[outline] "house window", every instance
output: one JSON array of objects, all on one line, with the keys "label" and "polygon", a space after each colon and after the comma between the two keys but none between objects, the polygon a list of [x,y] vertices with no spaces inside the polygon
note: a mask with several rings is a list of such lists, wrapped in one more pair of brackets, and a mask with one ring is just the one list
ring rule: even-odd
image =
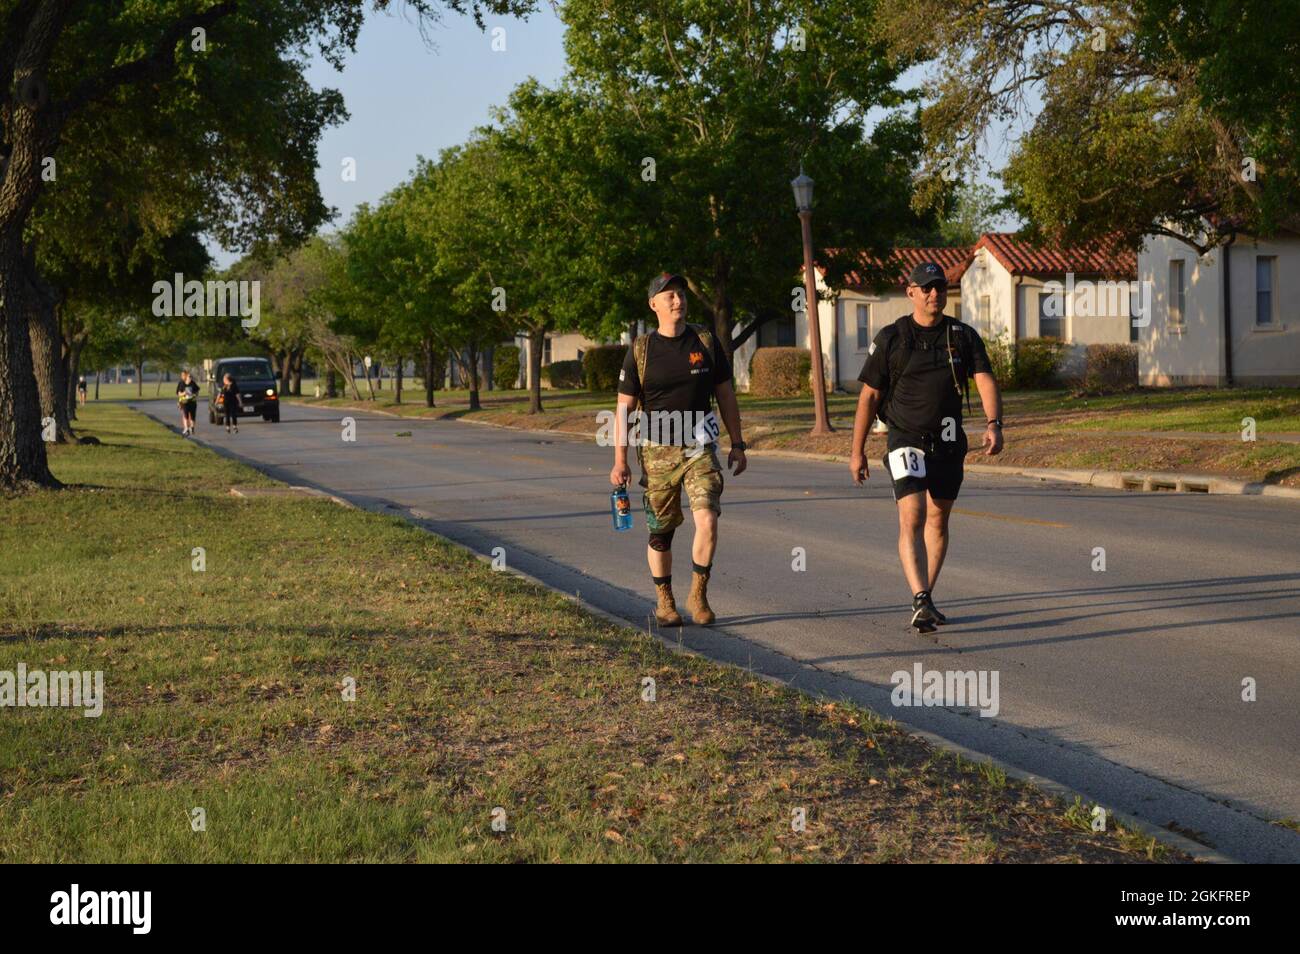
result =
[{"label": "house window", "polygon": [[978,313],[977,318],[978,330],[986,337],[990,337],[992,332],[991,323],[991,296],[987,295],[981,295],[978,300]]},{"label": "house window", "polygon": [[542,352],[542,365],[549,365],[552,361],[552,340],[547,336],[544,340]]},{"label": "house window", "polygon": [[777,346],[790,347],[795,345],[795,322],[792,317],[780,321],[777,326]]},{"label": "house window", "polygon": [[1256,325],[1272,325],[1275,321],[1275,296],[1276,256],[1257,256],[1256,261]]},{"label": "house window", "polygon": [[1046,294],[1040,293],[1038,300],[1039,336],[1045,338],[1055,338],[1059,339],[1063,337],[1065,319],[1063,315],[1063,296],[1059,294]]},{"label": "house window", "polygon": [[858,304],[856,308],[857,336],[857,351],[865,351],[870,347],[871,341],[870,321],[871,317],[871,306],[867,304]]},{"label": "house window", "polygon": [[1170,260],[1169,267],[1168,321],[1171,326],[1182,327],[1185,319],[1185,297],[1184,264],[1183,260]]}]

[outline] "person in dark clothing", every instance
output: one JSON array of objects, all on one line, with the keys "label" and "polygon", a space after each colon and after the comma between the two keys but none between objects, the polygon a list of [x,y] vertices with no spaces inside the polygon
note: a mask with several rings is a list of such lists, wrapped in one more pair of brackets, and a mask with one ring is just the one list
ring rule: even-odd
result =
[{"label": "person in dark clothing", "polygon": [[182,370],[176,390],[178,403],[180,409],[182,422],[182,436],[189,436],[194,432],[195,422],[195,413],[197,408],[199,388],[198,383],[193,380],[188,370]]},{"label": "person in dark clothing", "polygon": [[234,433],[238,434],[237,415],[238,411],[241,406],[239,397],[237,384],[228,372],[223,377],[222,386],[219,396],[219,406],[223,422],[229,434],[233,426]]},{"label": "person in dark clothing", "polygon": [[[730,360],[708,328],[687,325],[687,284],[684,277],[665,272],[656,277],[648,287],[648,304],[658,321],[658,330],[638,337],[627,351],[619,379],[615,460],[610,477],[612,486],[625,486],[631,477],[626,454],[629,441],[635,442],[642,472],[643,500],[649,534],[647,559],[657,596],[655,616],[661,625],[682,625],[672,590],[672,537],[683,519],[681,492],[686,491],[695,529],[692,550],[692,586],[686,604],[696,625],[709,625],[716,618],[706,595],[716,547],[724,473],[717,454],[717,443],[724,425],[731,441],[727,462],[736,477],[746,469],[747,462]],[[640,409],[647,419],[649,434],[632,438],[627,427],[632,410]]]},{"label": "person in dark clothing", "polygon": [[963,392],[969,402],[969,380],[974,379],[987,421],[982,448],[987,456],[1002,451],[1001,397],[983,342],[974,328],[944,314],[948,284],[942,268],[933,262],[921,262],[911,273],[906,291],[914,309],[876,334],[859,379],[862,383],[855,421],[850,470],[856,484],[870,476],[865,450],[868,430],[877,413],[888,426],[887,454],[882,462],[889,472],[899,515],[899,554],[913,597],[911,625],[924,634],[948,621],[933,604],[932,593],[947,552],[949,517],[961,486],[968,443],[962,424]]}]

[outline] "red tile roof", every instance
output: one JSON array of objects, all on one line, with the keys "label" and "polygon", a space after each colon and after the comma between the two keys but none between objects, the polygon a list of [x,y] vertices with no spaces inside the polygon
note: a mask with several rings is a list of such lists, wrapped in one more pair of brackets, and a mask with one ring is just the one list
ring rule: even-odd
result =
[{"label": "red tile roof", "polygon": [[933,261],[944,269],[948,284],[954,287],[959,285],[962,276],[972,260],[973,247],[896,247],[888,255],[880,257],[862,253],[857,257],[864,271],[851,271],[845,275],[845,288],[874,290],[874,286],[868,279],[869,269],[882,269],[897,276],[894,283],[897,287],[906,287],[908,276],[914,267],[922,262]]},{"label": "red tile roof", "polygon": [[1103,278],[1136,280],[1137,275],[1136,251],[1124,247],[1115,239],[1108,239],[1077,248],[1064,248],[1053,246],[1034,246],[1012,233],[984,233],[973,249],[987,248],[994,258],[1013,275],[1029,275],[1040,276],[1072,272],[1077,275],[1096,275]]}]

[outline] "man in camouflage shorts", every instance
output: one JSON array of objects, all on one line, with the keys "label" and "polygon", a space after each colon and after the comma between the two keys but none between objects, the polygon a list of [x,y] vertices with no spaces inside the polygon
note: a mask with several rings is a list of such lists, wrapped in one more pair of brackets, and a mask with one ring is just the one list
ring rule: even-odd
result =
[{"label": "man in camouflage shorts", "polygon": [[[729,360],[709,330],[686,324],[686,281],[680,276],[663,272],[650,283],[647,297],[660,325],[657,331],[638,337],[628,351],[620,377],[615,459],[610,479],[615,486],[625,485],[631,477],[626,455],[629,442],[637,446],[649,540],[647,558],[657,593],[656,619],[663,625],[681,625],[671,586],[671,542],[676,529],[684,521],[680,493],[685,490],[695,526],[692,588],[686,605],[696,624],[707,625],[716,619],[706,596],[716,542],[724,475],[717,455],[718,421],[712,410],[713,398],[732,443],[727,461],[737,476],[748,466]],[[629,433],[628,416],[634,408],[643,411]]]}]

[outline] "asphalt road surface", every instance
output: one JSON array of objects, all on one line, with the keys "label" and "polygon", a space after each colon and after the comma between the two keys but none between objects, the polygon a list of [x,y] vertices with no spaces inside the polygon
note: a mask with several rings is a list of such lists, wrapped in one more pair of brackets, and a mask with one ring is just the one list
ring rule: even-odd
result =
[{"label": "asphalt road surface", "polygon": [[[896,510],[879,461],[866,487],[854,487],[844,464],[754,456],[745,475],[727,479],[710,597],[719,622],[679,631],[683,645],[812,690],[840,696],[1079,790],[1103,805],[1194,836],[1229,856],[1243,861],[1300,862],[1300,834],[1276,822],[1300,818],[1300,504],[1272,498],[1132,493],[1015,478],[968,475],[953,518],[950,551],[934,598],[951,622],[928,640],[908,628],[910,597],[896,557]],[[236,436],[210,425],[201,407],[197,439],[242,458],[280,480],[325,489],[365,507],[413,515],[424,525],[485,555],[504,547],[507,563],[645,629],[653,607],[639,490],[633,486],[635,531],[614,533],[607,503],[612,452],[589,441],[452,421],[426,421],[286,404],[279,425],[247,419]],[[972,708],[892,705],[892,673],[924,669],[998,672],[999,712],[989,719]],[[675,590],[683,606],[690,579],[690,518],[675,540]],[[176,427],[173,401],[136,402],[140,409]],[[356,419],[356,441],[342,440],[344,416]],[[1242,701],[1246,679],[1255,680],[1257,701]],[[1095,548],[1105,548],[1105,570],[1096,570]]]}]

